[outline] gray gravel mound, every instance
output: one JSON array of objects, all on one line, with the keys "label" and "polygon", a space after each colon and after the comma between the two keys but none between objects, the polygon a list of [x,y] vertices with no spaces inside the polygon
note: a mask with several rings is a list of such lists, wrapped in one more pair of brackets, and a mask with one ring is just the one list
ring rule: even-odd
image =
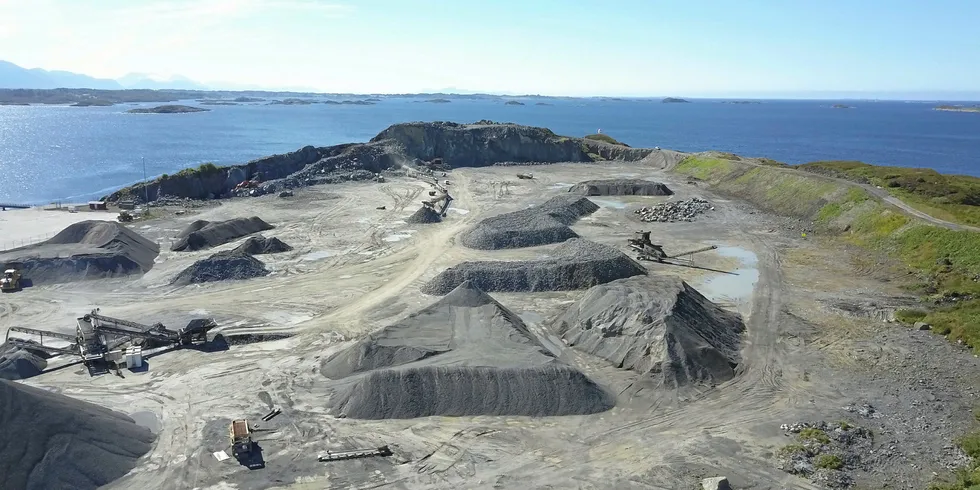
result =
[{"label": "gray gravel mound", "polygon": [[477,287],[485,291],[532,292],[584,289],[619,279],[647,274],[642,266],[617,249],[579,238],[572,238],[556,247],[551,258],[532,261],[485,261],[465,262],[445,270],[422,287],[421,291],[426,294],[438,295],[445,294],[466,281],[470,281]]},{"label": "gray gravel mound", "polygon": [[293,247],[283,242],[279,239],[275,237],[266,237],[260,235],[249,238],[232,251],[243,254],[270,254],[286,252],[293,250]]},{"label": "gray gravel mound", "polygon": [[711,385],[733,379],[735,366],[740,362],[740,337],[745,328],[740,316],[720,308],[679,278],[668,276],[650,276],[616,281],[594,287],[553,322],[553,328],[570,346],[608,360],[618,367],[650,376],[658,386],[676,388],[692,385]]},{"label": "gray gravel mound", "polygon": [[60,490],[89,490],[103,486],[123,476],[135,467],[137,460],[151,449],[154,437],[150,431],[138,425],[128,416],[97,405],[10,381],[0,380],[0,433],[4,434],[0,442],[0,472],[3,489]]},{"label": "gray gravel mound", "polygon": [[599,206],[584,197],[563,195],[552,198],[538,206],[487,218],[483,220],[461,236],[461,243],[469,248],[487,250],[529,247],[561,242],[579,236],[569,227],[582,217],[598,210]]},{"label": "gray gravel mound", "polygon": [[588,196],[614,196],[627,195],[650,196],[665,196],[674,194],[664,183],[643,180],[633,179],[607,179],[605,180],[592,180],[579,183],[570,188],[568,192]]},{"label": "gray gravel mound", "polygon": [[228,280],[241,280],[268,275],[270,271],[266,269],[264,264],[250,254],[233,251],[226,251],[214,254],[207,258],[199,260],[179,273],[171,283],[173,285],[181,285]]},{"label": "gray gravel mound", "polygon": [[72,224],[47,241],[0,253],[0,264],[15,262],[20,264],[24,277],[35,284],[54,283],[143,273],[151,269],[159,252],[158,245],[117,222],[89,220]]},{"label": "gray gravel mound", "polygon": [[5,343],[0,345],[0,379],[15,380],[30,378],[39,374],[47,367],[47,361],[43,358],[30,351],[17,346]]},{"label": "gray gravel mound", "polygon": [[253,233],[272,229],[274,227],[256,216],[249,218],[238,218],[217,222],[203,222],[199,220],[192,223],[178,235],[179,240],[172,245],[171,251],[195,251],[220,245]]},{"label": "gray gravel mound", "polygon": [[561,362],[537,340],[520,318],[470,282],[466,282],[432,305],[372,334],[321,363],[321,374],[340,383],[331,402],[331,408],[349,417],[371,419],[421,417],[435,415],[455,416],[470,415],[520,415],[535,416],[597,413],[612,407],[611,397],[585,376]]},{"label": "gray gravel mound", "polygon": [[441,222],[442,218],[437,211],[427,206],[423,206],[408,218],[406,220],[407,223],[418,224],[428,224]]}]

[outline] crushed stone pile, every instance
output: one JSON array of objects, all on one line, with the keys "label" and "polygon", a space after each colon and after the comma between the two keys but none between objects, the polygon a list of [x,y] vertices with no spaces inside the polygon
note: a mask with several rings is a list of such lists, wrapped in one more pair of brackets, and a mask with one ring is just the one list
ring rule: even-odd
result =
[{"label": "crushed stone pile", "polygon": [[872,432],[865,428],[856,426],[844,421],[829,423],[825,421],[784,424],[780,428],[788,434],[796,436],[794,442],[780,449],[777,453],[777,464],[783,471],[804,477],[834,489],[851,487],[855,481],[850,473],[856,470],[869,470],[872,462],[869,456],[883,451],[874,448]]},{"label": "crushed stone pile", "polygon": [[442,218],[436,210],[427,206],[423,206],[412,215],[406,219],[406,223],[419,224],[428,224],[441,222]]},{"label": "crushed stone pile", "polygon": [[241,280],[268,275],[270,271],[265,268],[265,264],[249,254],[233,250],[216,253],[207,258],[199,260],[179,273],[171,283],[173,285],[181,285],[228,280]]},{"label": "crushed stone pile", "polygon": [[128,416],[97,405],[29,386],[0,379],[0,433],[4,434],[0,446],[0,472],[3,489],[66,489],[93,490],[122,477],[134,468],[138,459],[150,450],[155,436],[148,430],[138,425]]},{"label": "crushed stone pile", "polygon": [[715,208],[706,200],[698,197],[694,197],[688,200],[669,201],[649,207],[643,207],[634,211],[639,217],[640,221],[647,222],[673,222],[684,221],[689,222],[694,220],[697,216]]},{"label": "crushed stone pile", "polygon": [[589,414],[607,410],[613,406],[613,398],[585,375],[560,361],[537,340],[520,318],[470,282],[465,282],[430,306],[372,334],[321,363],[321,373],[338,383],[330,402],[331,410],[348,417],[366,419],[399,419],[432,416],[473,416],[477,415],[548,416]]},{"label": "crushed stone pile", "polygon": [[273,229],[274,227],[256,216],[248,218],[238,218],[217,222],[210,222],[203,220],[199,220],[192,223],[177,236],[178,240],[171,247],[171,251],[195,251],[220,245],[250,234]]},{"label": "crushed stone pile", "polygon": [[34,284],[57,283],[144,273],[152,268],[159,251],[158,245],[119,223],[110,221],[89,220],[72,224],[46,241],[0,253],[0,263],[18,263],[24,278]]},{"label": "crushed stone pile", "polygon": [[666,196],[674,194],[665,184],[658,182],[635,179],[606,179],[604,180],[592,180],[579,183],[569,188],[569,192],[587,196],[614,196],[627,195],[650,196]]},{"label": "crushed stone pile", "polygon": [[47,367],[47,363],[46,359],[37,354],[19,346],[15,346],[5,342],[6,343],[0,344],[0,379],[15,380],[25,379],[38,375]]},{"label": "crushed stone pile", "polygon": [[266,237],[260,235],[247,238],[241,245],[232,250],[234,252],[244,254],[272,254],[285,252],[293,250],[293,247],[283,242],[278,237]]},{"label": "crushed stone pile", "polygon": [[436,295],[446,294],[465,282],[470,281],[477,287],[485,291],[532,292],[584,289],[619,279],[647,274],[642,266],[617,249],[580,238],[572,238],[557,246],[549,259],[529,261],[483,261],[465,262],[443,271],[422,287],[422,293]]},{"label": "crushed stone pile", "polygon": [[584,197],[563,195],[555,197],[538,206],[487,218],[481,221],[470,230],[462,235],[461,242],[464,246],[475,249],[488,250],[529,247],[561,242],[579,236],[569,227],[579,219],[598,210],[599,206]]},{"label": "crushed stone pile", "polygon": [[720,308],[676,276],[651,276],[620,280],[593,287],[579,300],[554,321],[553,328],[567,344],[577,349],[608,360],[615,366],[650,376],[657,386],[674,389],[694,385],[709,386],[732,379],[735,375],[734,369],[740,361],[740,338],[745,326],[739,315]]}]

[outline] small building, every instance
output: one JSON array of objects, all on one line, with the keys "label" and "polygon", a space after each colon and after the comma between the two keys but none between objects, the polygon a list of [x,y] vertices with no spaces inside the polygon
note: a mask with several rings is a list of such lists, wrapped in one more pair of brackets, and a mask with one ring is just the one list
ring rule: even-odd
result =
[{"label": "small building", "polygon": [[88,204],[90,210],[107,210],[107,203],[104,201],[90,201]]}]

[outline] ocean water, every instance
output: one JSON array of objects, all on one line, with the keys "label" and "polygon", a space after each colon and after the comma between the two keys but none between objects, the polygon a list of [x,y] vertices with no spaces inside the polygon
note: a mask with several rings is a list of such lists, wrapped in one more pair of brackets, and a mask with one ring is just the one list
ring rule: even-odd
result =
[{"label": "ocean water", "polygon": [[763,156],[793,164],[816,160],[845,159],[884,165],[934,168],[942,172],[980,176],[980,114],[933,111],[935,103],[850,101],[851,109],[832,108],[834,101],[765,101],[759,104],[732,104],[714,100],[696,100],[688,104],[664,104],[658,100],[552,99],[549,106],[535,105],[535,99],[528,99],[525,106],[504,105],[500,99],[454,99],[451,103],[437,104],[406,98],[386,98],[374,105],[261,105],[209,106],[210,112],[186,114],[126,114],[127,109],[148,104],[80,108],[60,106],[0,106],[0,202],[44,204],[56,201],[83,201],[143,179],[143,160],[148,178],[204,163],[233,164],[310,145],[321,146],[369,139],[389,125],[409,121],[445,121],[468,122],[487,119],[548,127],[561,135],[582,136],[600,130],[632,146],[668,148],[685,151],[721,150],[748,156]]}]

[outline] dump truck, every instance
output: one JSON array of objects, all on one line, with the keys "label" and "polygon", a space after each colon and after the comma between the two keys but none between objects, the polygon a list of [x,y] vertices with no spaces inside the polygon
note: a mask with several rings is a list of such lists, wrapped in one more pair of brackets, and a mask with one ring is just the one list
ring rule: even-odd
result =
[{"label": "dump truck", "polygon": [[251,453],[253,444],[250,428],[246,419],[241,419],[232,421],[230,428],[230,435],[232,451],[234,456],[239,459],[246,457]]},{"label": "dump truck", "polygon": [[4,292],[13,292],[21,289],[21,274],[19,270],[15,268],[9,268],[4,271],[3,276],[0,280],[0,289]]},{"label": "dump truck", "polygon": [[524,179],[529,180],[534,178],[532,173],[518,173],[517,175],[518,179]]}]

